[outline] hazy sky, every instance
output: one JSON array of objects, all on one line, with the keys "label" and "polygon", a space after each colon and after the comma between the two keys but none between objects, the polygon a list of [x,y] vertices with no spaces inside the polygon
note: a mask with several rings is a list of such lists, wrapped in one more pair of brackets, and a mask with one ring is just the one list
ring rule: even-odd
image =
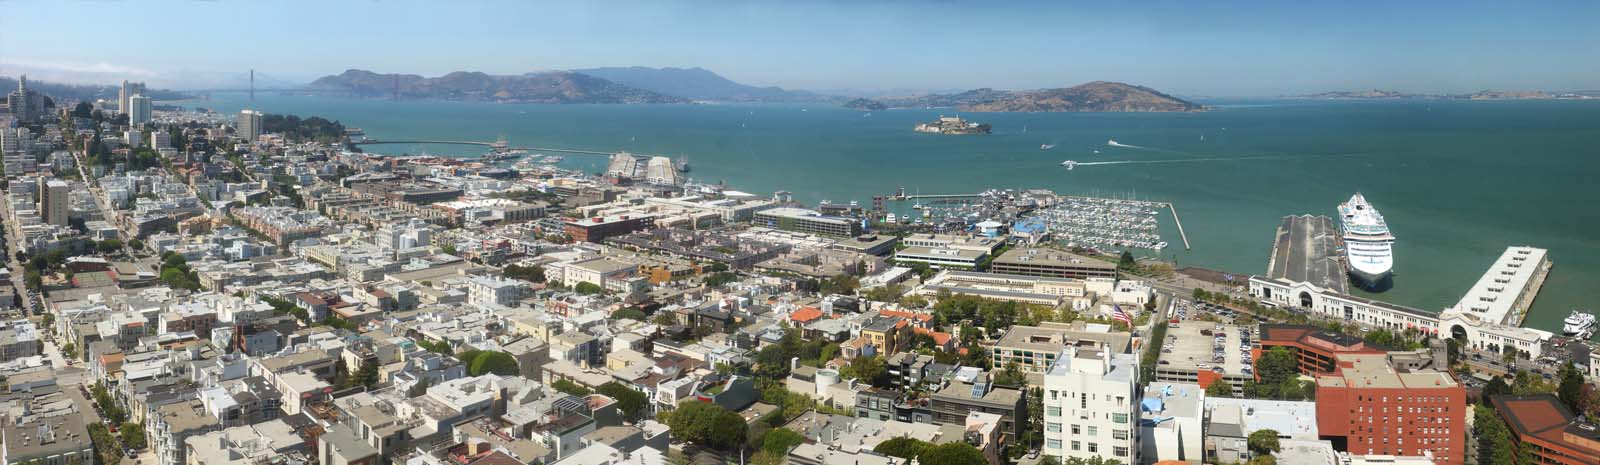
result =
[{"label": "hazy sky", "polygon": [[502,74],[601,66],[702,66],[742,83],[810,89],[942,89],[986,87],[1017,89],[1066,86],[1093,80],[1123,81],[1189,95],[1262,95],[1370,88],[1439,92],[1508,89],[1600,89],[1600,1],[1343,1],[1314,5],[1304,1],[1005,2],[927,1],[597,1],[593,2],[355,1],[82,2],[78,1],[0,1],[0,75],[27,73],[38,79],[110,82],[128,77],[164,87],[210,86],[237,81],[252,67],[267,81],[301,83],[350,68],[435,75],[460,69]]}]

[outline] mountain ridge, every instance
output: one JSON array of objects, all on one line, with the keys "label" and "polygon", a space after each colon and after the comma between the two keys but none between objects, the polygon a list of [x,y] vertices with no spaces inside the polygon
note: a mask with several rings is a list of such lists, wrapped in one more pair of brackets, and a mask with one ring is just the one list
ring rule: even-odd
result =
[{"label": "mountain ridge", "polygon": [[760,87],[743,84],[701,67],[682,68],[672,67],[655,68],[640,66],[624,67],[605,67],[570,70],[575,72],[667,95],[694,100],[719,101],[804,102],[830,101],[838,98],[801,90],[788,90],[775,86]]},{"label": "mountain ridge", "polygon": [[457,71],[431,78],[413,74],[382,74],[362,69],[350,69],[340,74],[321,77],[309,84],[307,90],[366,98],[389,97],[516,103],[576,104],[582,103],[617,104],[686,103],[686,99],[662,94],[571,71],[556,71],[529,73],[518,75],[494,75],[473,71]]}]

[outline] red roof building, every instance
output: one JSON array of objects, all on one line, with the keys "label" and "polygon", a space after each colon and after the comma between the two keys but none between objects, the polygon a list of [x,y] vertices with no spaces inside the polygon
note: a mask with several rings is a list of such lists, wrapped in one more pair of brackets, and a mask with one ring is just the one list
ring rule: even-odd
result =
[{"label": "red roof building", "polygon": [[1467,407],[1465,390],[1449,374],[1430,369],[1410,370],[1395,368],[1387,356],[1380,354],[1341,354],[1336,356],[1336,371],[1317,378],[1316,396],[1318,429],[1322,438],[1332,441],[1336,449],[1359,455],[1432,456],[1436,464],[1457,465],[1464,463]]},{"label": "red roof building", "polygon": [[1284,347],[1294,354],[1300,374],[1311,376],[1333,373],[1337,367],[1335,363],[1336,356],[1343,354],[1385,354],[1384,349],[1369,345],[1359,338],[1329,331],[1310,325],[1264,325],[1260,327],[1260,347],[1253,350],[1252,359],[1257,359],[1266,351],[1276,347]]},{"label": "red roof building", "polygon": [[[1554,395],[1545,394],[1532,396],[1497,396],[1491,399],[1499,416],[1505,420],[1513,436],[1513,449],[1529,448],[1537,463],[1573,465],[1587,465],[1600,464],[1600,428],[1593,424],[1581,422]],[[1518,450],[1512,457],[1518,457],[1522,451]]]}]

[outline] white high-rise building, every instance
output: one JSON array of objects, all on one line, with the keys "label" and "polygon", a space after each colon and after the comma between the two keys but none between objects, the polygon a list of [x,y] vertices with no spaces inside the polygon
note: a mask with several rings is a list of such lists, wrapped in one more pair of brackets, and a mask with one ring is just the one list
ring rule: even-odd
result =
[{"label": "white high-rise building", "polygon": [[1061,352],[1044,376],[1044,454],[1065,459],[1075,457],[1086,459],[1101,457],[1127,464],[1139,464],[1139,406],[1141,400],[1137,359],[1133,354],[1112,353],[1103,347],[1070,345]]},{"label": "white high-rise building", "polygon": [[254,142],[263,132],[262,125],[263,113],[252,110],[242,110],[239,115],[236,126],[236,132],[238,136],[248,142]]},{"label": "white high-rise building", "polygon": [[151,120],[152,112],[152,103],[151,99],[141,94],[136,94],[128,98],[130,107],[128,114],[129,116],[129,122],[132,126],[147,123]]},{"label": "white high-rise building", "polygon": [[40,192],[40,208],[44,221],[48,224],[65,226],[69,224],[69,198],[70,186],[67,182],[59,180],[47,180]]},{"label": "white high-rise building", "polygon": [[141,82],[131,82],[124,80],[119,90],[118,112],[125,114],[130,114],[131,110],[131,97],[144,94],[146,90],[145,84]]}]

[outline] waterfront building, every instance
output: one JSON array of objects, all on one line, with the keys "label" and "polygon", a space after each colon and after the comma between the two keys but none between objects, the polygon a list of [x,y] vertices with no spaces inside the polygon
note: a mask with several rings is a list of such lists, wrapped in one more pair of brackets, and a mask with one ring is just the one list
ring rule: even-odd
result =
[{"label": "waterfront building", "polygon": [[855,237],[861,235],[862,229],[860,221],[849,218],[825,216],[814,210],[790,207],[780,207],[754,212],[754,221],[756,226],[825,236],[842,237]]},{"label": "waterfront building", "polygon": [[992,260],[988,271],[1019,275],[1083,279],[1093,277],[1115,278],[1117,274],[1116,264],[1109,262],[1050,249],[1029,247],[1011,249]]},{"label": "waterfront building", "polygon": [[1043,453],[1064,460],[1072,458],[1089,459],[1098,457],[1114,459],[1123,463],[1140,463],[1139,407],[1141,400],[1137,361],[1134,355],[1115,353],[1107,348],[1081,343],[1061,350],[1044,377],[1044,440]]},{"label": "waterfront building", "polygon": [[1496,396],[1491,399],[1497,413],[1507,424],[1512,435],[1511,445],[1518,451],[1512,455],[1519,458],[1524,452],[1532,456],[1534,463],[1568,465],[1587,465],[1600,463],[1600,427],[1575,415],[1555,395],[1541,394],[1529,396]]},{"label": "waterfront building", "polygon": [[254,142],[260,135],[264,133],[263,120],[263,113],[253,110],[242,110],[239,115],[236,125],[236,133],[238,137],[248,142]]},{"label": "waterfront building", "polygon": [[1318,377],[1316,394],[1318,430],[1323,438],[1333,441],[1335,448],[1359,455],[1431,456],[1436,464],[1463,464],[1466,450],[1467,407],[1465,390],[1450,374],[1430,369],[1408,369],[1395,366],[1388,356],[1381,354],[1342,354],[1337,357],[1338,368],[1334,373]]},{"label": "waterfront building", "polygon": [[141,94],[136,94],[128,98],[129,104],[129,110],[127,114],[129,118],[129,125],[137,126],[150,122],[152,115],[152,99]]},{"label": "waterfront building", "polygon": [[1546,249],[1521,246],[1508,247],[1452,309],[1490,323],[1513,326],[1520,325],[1539,290],[1552,264],[1548,259]]},{"label": "waterfront building", "polygon": [[[1531,358],[1543,357],[1544,342],[1554,336],[1550,332],[1485,321],[1472,311],[1449,308],[1441,312],[1433,312],[1342,293],[1307,282],[1253,275],[1249,281],[1250,295],[1265,305],[1302,311],[1318,316],[1364,327],[1400,331],[1414,329],[1426,334],[1451,337],[1463,340],[1469,349],[1499,352],[1516,350]],[[1529,280],[1530,287],[1537,280]]]}]

